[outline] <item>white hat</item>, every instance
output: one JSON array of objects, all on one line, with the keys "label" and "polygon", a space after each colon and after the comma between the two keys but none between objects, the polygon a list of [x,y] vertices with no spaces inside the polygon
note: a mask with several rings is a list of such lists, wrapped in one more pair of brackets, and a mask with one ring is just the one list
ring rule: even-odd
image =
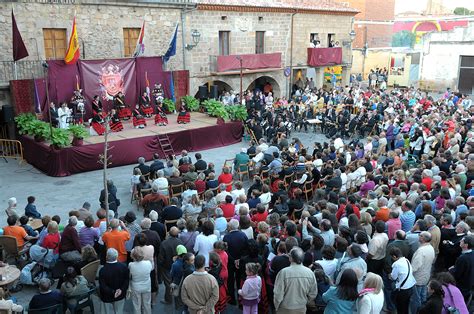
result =
[{"label": "white hat", "polygon": [[17,203],[17,199],[14,197],[12,197],[8,199],[8,205],[11,206],[16,205]]}]

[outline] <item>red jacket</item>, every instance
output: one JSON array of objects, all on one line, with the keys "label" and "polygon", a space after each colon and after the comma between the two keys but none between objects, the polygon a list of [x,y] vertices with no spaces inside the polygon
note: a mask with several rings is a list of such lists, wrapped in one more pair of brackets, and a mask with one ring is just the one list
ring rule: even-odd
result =
[{"label": "red jacket", "polygon": [[[344,213],[345,215],[345,209],[346,205],[344,204],[345,205],[340,205],[338,210],[336,214],[336,217],[338,221],[340,220],[343,215]],[[353,204],[351,204],[353,208],[354,212],[354,215],[355,213],[360,220],[360,211],[358,207]]]}]

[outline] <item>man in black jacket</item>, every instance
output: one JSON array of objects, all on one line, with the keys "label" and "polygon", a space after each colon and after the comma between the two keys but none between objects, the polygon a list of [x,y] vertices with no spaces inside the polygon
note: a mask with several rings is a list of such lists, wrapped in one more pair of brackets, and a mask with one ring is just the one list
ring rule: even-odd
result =
[{"label": "man in black jacket", "polygon": [[106,263],[104,266],[99,272],[99,284],[101,304],[101,309],[100,313],[123,313],[123,309],[124,307],[126,294],[129,284],[129,269],[124,263],[117,262],[118,254],[117,250],[113,248],[107,249]]},{"label": "man in black jacket", "polygon": [[170,273],[172,264],[174,263],[173,257],[177,255],[176,252],[176,247],[181,244],[183,244],[181,240],[178,238],[179,230],[177,227],[172,227],[169,232],[169,237],[161,243],[160,250],[158,258],[158,264],[160,269],[161,277],[165,286],[165,293],[164,300],[159,301],[164,304],[172,304],[172,298],[170,285],[172,281]]},{"label": "man in black jacket", "polygon": [[471,236],[465,236],[460,242],[460,246],[462,250],[461,256],[456,260],[455,266],[451,267],[449,270],[456,280],[457,286],[460,290],[463,295],[466,302],[467,302],[471,294],[471,290],[474,286],[474,250],[473,252],[474,244],[474,236],[470,235]]}]

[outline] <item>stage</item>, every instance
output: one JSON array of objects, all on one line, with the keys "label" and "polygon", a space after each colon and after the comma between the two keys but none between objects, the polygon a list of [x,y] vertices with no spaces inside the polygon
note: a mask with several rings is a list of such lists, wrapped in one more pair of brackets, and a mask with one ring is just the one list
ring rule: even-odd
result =
[{"label": "stage", "polygon": [[[147,161],[152,159],[153,153],[159,153],[161,158],[165,158],[158,141],[158,135],[167,134],[176,154],[180,154],[181,150],[196,151],[229,145],[242,141],[243,127],[242,122],[229,122],[218,125],[216,119],[202,113],[192,112],[190,124],[178,124],[176,120],[177,114],[168,115],[169,124],[165,126],[154,126],[154,118],[147,119],[147,127],[143,129],[134,129],[130,121],[124,122],[124,131],[109,134],[109,154],[111,155],[109,167],[114,167],[132,164],[137,164],[138,157],[145,157]],[[93,170],[102,169],[102,165],[98,162],[100,154],[103,154],[104,146],[104,136],[91,136],[85,139],[83,145],[76,147],[72,146],[57,150],[50,147],[48,143],[36,142],[31,136],[21,136],[20,141],[22,142],[26,161],[49,176],[62,177]]]}]

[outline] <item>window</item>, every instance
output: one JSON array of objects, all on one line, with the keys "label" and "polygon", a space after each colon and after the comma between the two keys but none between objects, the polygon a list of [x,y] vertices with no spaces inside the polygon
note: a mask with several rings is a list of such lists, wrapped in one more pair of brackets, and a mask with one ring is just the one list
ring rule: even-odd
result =
[{"label": "window", "polygon": [[219,31],[219,55],[229,55],[230,53],[230,31]]},{"label": "window", "polygon": [[66,54],[67,46],[66,29],[56,29],[43,29],[44,44],[45,54],[46,59],[63,59]]},{"label": "window", "polygon": [[263,31],[257,31],[256,34],[256,44],[255,53],[258,54],[263,54],[265,51],[264,43],[265,37],[265,32]]},{"label": "window", "polygon": [[141,28],[125,28],[123,29],[124,43],[124,56],[126,57],[132,57],[135,51],[137,42],[140,32]]},{"label": "window", "polygon": [[335,34],[328,34],[328,47],[334,47],[335,45]]}]

